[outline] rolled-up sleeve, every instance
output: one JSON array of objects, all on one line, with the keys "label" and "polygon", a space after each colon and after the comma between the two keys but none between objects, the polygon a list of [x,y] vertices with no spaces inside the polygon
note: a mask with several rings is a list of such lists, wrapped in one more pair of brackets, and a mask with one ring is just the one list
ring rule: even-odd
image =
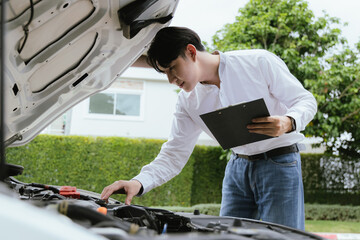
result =
[{"label": "rolled-up sleeve", "polygon": [[296,131],[299,132],[305,129],[306,125],[312,120],[317,111],[317,103],[315,98],[309,91],[305,89],[296,77],[292,75],[284,62],[277,56],[269,52],[264,56],[266,57],[261,58],[262,74],[267,75],[267,83],[269,87],[269,90],[273,96],[277,98],[280,102],[286,106],[288,110],[285,115],[294,118],[296,123]]}]

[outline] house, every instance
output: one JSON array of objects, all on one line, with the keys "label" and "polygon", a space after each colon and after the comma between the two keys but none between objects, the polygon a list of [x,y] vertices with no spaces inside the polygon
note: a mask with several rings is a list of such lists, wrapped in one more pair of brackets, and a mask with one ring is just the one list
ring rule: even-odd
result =
[{"label": "house", "polygon": [[[170,132],[173,115],[177,98],[177,86],[169,84],[166,75],[161,74],[150,68],[146,68],[130,67],[107,89],[88,98],[75,106],[55,121],[44,130],[43,133],[52,134],[78,135],[85,136],[111,136],[151,138],[158,139],[167,139]],[[199,136],[198,144],[203,145],[218,145],[217,142],[204,133]]]}]

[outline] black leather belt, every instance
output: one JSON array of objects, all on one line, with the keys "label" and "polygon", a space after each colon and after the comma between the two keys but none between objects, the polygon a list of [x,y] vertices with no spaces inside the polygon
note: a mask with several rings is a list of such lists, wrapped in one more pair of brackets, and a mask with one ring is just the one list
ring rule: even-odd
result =
[{"label": "black leather belt", "polygon": [[236,154],[236,156],[242,158],[246,159],[250,161],[254,161],[262,159],[264,159],[281,155],[291,153],[300,151],[299,150],[297,143],[292,145],[278,148],[270,150],[266,152],[254,155],[248,155]]}]

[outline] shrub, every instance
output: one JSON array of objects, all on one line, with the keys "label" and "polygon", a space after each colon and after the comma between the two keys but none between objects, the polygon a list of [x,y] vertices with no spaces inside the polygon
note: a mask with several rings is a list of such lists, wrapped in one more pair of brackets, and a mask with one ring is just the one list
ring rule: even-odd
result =
[{"label": "shrub", "polygon": [[[139,173],[142,166],[152,161],[157,155],[164,141],[160,140],[144,139],[133,139],[114,137],[97,137],[59,136],[39,135],[30,143],[24,146],[13,148],[8,148],[6,151],[7,162],[24,166],[24,174],[15,178],[25,182],[35,182],[56,185],[71,185],[83,189],[100,193],[104,187],[120,179],[126,180],[130,179]],[[191,158],[181,174],[162,186],[153,190],[141,198],[134,198],[132,203],[136,204],[147,205],[161,204],[170,205],[174,204],[179,205],[189,206],[190,202],[193,166],[194,159]],[[115,195],[114,198],[124,202],[125,196]]]},{"label": "shrub", "polygon": [[332,156],[319,154],[302,154],[302,170],[304,186],[305,202],[310,203],[332,204],[351,205],[360,205],[360,163],[359,159],[341,158],[336,156]]},{"label": "shrub", "polygon": [[355,221],[359,222],[360,220],[360,206],[352,206],[330,205],[310,204],[306,204],[305,207],[305,212],[306,220],[322,220],[345,221]]}]

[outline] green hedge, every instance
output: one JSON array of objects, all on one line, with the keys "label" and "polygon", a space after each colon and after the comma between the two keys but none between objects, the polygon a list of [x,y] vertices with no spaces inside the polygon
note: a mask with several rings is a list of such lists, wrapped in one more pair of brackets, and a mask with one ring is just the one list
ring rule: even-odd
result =
[{"label": "green hedge", "polygon": [[305,212],[306,220],[323,220],[344,221],[355,221],[360,222],[360,206],[350,206],[332,205],[308,204],[306,205],[305,206]]},{"label": "green hedge", "polygon": [[[309,204],[305,204],[305,216],[306,220],[321,220],[344,221],[349,221],[360,222],[360,206],[351,206],[329,205]],[[199,204],[191,207],[163,206],[160,207],[158,206],[154,208],[161,208],[169,210],[175,212],[194,212],[195,209],[199,210],[201,214],[205,214],[210,215],[219,216],[220,210],[220,204]]]},{"label": "green hedge", "polygon": [[195,160],[193,168],[193,182],[196,183],[192,185],[191,198],[191,205],[203,203],[221,203],[221,197],[222,181],[226,165],[226,161],[219,160],[219,156],[223,153],[220,147],[214,147],[196,146],[193,152],[192,156]]},{"label": "green hedge", "polygon": [[[152,161],[157,155],[164,141],[143,139],[133,139],[114,137],[99,137],[95,138],[89,137],[39,135],[30,143],[22,147],[10,148],[6,149],[6,157],[8,162],[21,165],[25,168],[23,175],[17,177],[20,181],[29,182],[34,182],[58,185],[68,185],[75,186],[79,188],[100,193],[104,187],[120,179],[130,179],[139,173],[142,166]],[[158,204],[161,202],[166,205],[170,205],[174,204],[179,205],[189,206],[191,193],[193,165],[195,159],[191,158],[181,174],[162,186],[155,189],[141,198],[134,198],[133,204],[150,205]],[[125,201],[124,195],[113,196],[120,201]]]},{"label": "green hedge", "polygon": [[301,154],[302,162],[302,173],[303,175],[305,202],[310,203],[332,204],[351,205],[360,205],[360,159],[355,159],[343,158],[318,154]]},{"label": "green hedge", "polygon": [[[39,135],[30,143],[24,146],[6,149],[7,161],[14,164],[24,165],[25,169],[23,175],[16,178],[25,182],[34,182],[58,185],[71,185],[80,188],[100,193],[104,187],[120,179],[129,180],[140,172],[142,166],[152,161],[157,155],[164,141],[147,139],[134,139],[115,137],[88,137]],[[162,186],[154,189],[141,198],[134,198],[133,203],[149,206],[154,205],[167,205],[190,206],[202,203],[221,203],[221,187],[226,163],[225,159],[219,160],[220,156],[224,154],[220,147],[214,147],[196,146],[190,158],[188,163],[180,174],[170,181]],[[341,159],[317,154],[302,154],[302,164],[305,198],[305,202],[312,203],[355,205],[360,205],[360,160]],[[115,196],[119,201],[124,201],[124,196]]]}]

